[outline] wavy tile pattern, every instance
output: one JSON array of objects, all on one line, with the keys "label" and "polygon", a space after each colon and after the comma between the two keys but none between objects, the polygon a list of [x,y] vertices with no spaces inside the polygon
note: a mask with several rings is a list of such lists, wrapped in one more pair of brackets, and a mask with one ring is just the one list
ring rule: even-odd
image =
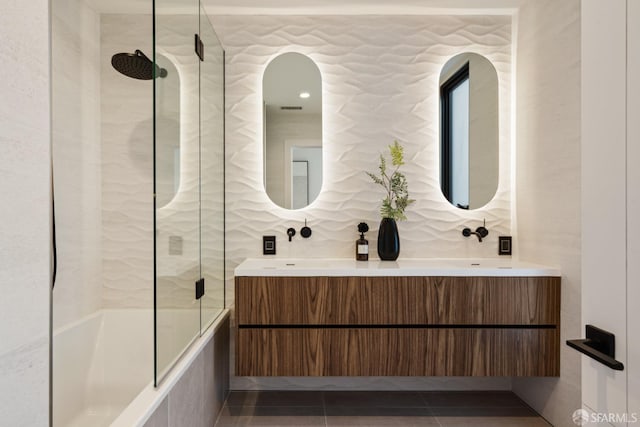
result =
[{"label": "wavy tile pattern", "polygon": [[[402,257],[489,257],[497,255],[497,235],[511,234],[512,198],[511,165],[511,18],[506,16],[218,16],[213,23],[226,51],[226,209],[227,304],[233,304],[233,269],[246,257],[261,257],[261,235],[276,234],[278,241],[278,257],[353,257],[358,222],[365,221],[370,224],[369,243],[375,248],[382,193],[363,172],[376,170],[380,153],[396,138],[404,144],[407,163],[404,169],[409,182],[410,195],[417,201],[407,211],[408,220],[399,224]],[[324,185],[319,197],[308,207],[297,211],[285,210],[272,203],[264,191],[262,135],[262,75],[270,59],[290,50],[306,54],[319,66],[323,80]],[[439,183],[439,77],[442,66],[453,56],[464,51],[480,53],[490,59],[497,70],[499,81],[500,121],[499,182],[496,196],[489,204],[479,210],[465,211],[451,207],[441,194]],[[232,378],[233,388],[314,388],[313,383],[282,379],[275,381],[251,378]],[[478,226],[485,217],[491,234],[483,243],[460,236],[463,226]],[[306,218],[313,231],[311,239],[301,239],[298,234],[290,244],[287,240],[286,228],[301,228]],[[383,386],[393,388],[397,380]],[[417,387],[427,387],[423,381]],[[366,382],[365,388],[375,383]]]},{"label": "wavy tile pattern", "polygon": [[[180,115],[180,174],[178,194],[157,211],[156,237],[157,247],[158,302],[161,308],[171,309],[178,308],[193,310],[194,323],[199,325],[200,305],[194,298],[194,282],[201,276],[206,278],[207,289],[202,307],[209,310],[222,308],[224,301],[222,256],[224,239],[223,220],[223,94],[222,53],[215,54],[215,34],[202,22],[202,35],[209,47],[204,62],[200,62],[193,50],[193,34],[199,27],[196,8],[193,15],[158,15],[156,21],[157,49],[179,72],[179,81],[172,74],[159,82],[161,95],[179,85]],[[110,64],[111,54],[141,49],[150,58],[152,50],[151,40],[152,22],[150,15],[102,14],[101,18],[102,148],[102,214],[103,280],[102,303],[105,308],[153,308],[153,116],[152,81],[133,80],[116,72]],[[181,238],[180,253],[170,253],[169,242],[172,237]],[[159,129],[167,129],[166,122],[176,119],[160,116]],[[156,155],[169,155],[158,150]],[[198,180],[202,168],[202,183]],[[201,257],[203,266],[201,271],[199,263]]]},{"label": "wavy tile pattern", "polygon": [[[357,222],[367,221],[372,229],[367,236],[374,248],[379,220],[378,211],[382,194],[363,172],[376,170],[379,155],[396,137],[404,144],[407,161],[404,170],[409,181],[410,195],[417,200],[407,211],[408,220],[399,224],[401,239],[401,257],[463,257],[494,256],[497,252],[497,236],[511,231],[511,31],[511,17],[501,16],[221,16],[213,20],[227,54],[226,85],[227,120],[226,159],[227,242],[228,278],[232,279],[233,268],[246,257],[261,257],[261,235],[274,233],[278,238],[278,257],[353,257]],[[442,67],[451,56],[464,51],[481,53],[492,61],[498,73],[500,93],[500,179],[496,197],[483,208],[473,211],[454,209],[442,196],[439,185],[439,108],[438,79]],[[283,209],[270,202],[263,185],[262,120],[262,74],[270,60],[287,51],[301,52],[312,58],[320,69],[323,80],[324,185],[318,199],[305,209],[294,211]],[[462,227],[478,225],[486,217],[490,236],[480,245],[476,239],[464,239],[460,234]],[[306,217],[314,233],[310,239],[295,238],[291,243],[285,240],[288,226],[300,229]]]},{"label": "wavy tile pattern", "polygon": [[101,46],[100,55],[101,77],[101,119],[102,217],[102,308],[153,308],[153,147],[153,102],[152,81],[135,80],[118,73],[111,65],[111,55],[121,52],[132,52],[139,48],[149,57],[152,51],[152,42],[151,38],[152,22],[150,15],[102,14],[101,19]]},{"label": "wavy tile pattern", "polygon": [[[152,53],[152,21],[150,15],[102,15],[101,65],[102,69],[102,214],[103,282],[102,305],[107,308],[152,308],[154,292],[154,232],[156,239],[158,370],[162,371],[200,331],[201,323],[204,327],[224,308],[223,149],[223,96],[222,51],[216,55],[215,36],[205,20],[200,22],[197,7],[190,15],[156,15],[156,50],[172,65],[166,78],[158,80],[159,128],[166,140],[178,137],[180,173],[178,190],[173,197],[167,196],[156,214],[156,230],[153,226],[153,82],[130,79],[116,72],[110,64],[111,54],[141,49],[149,58]],[[193,51],[193,34],[199,29],[207,47],[204,63],[200,61]],[[194,284],[201,276],[206,278],[206,295],[201,301],[195,299]],[[171,146],[168,150],[155,150],[161,165],[172,165],[174,152]],[[170,249],[170,239],[180,240],[179,249]],[[182,326],[176,324],[175,309],[181,312]],[[175,106],[179,99],[179,113]],[[178,115],[179,130],[175,122]]]}]

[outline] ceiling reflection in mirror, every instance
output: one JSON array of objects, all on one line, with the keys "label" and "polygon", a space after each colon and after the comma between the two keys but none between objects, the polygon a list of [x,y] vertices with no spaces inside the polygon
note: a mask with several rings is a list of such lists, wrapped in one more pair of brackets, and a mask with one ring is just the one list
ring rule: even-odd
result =
[{"label": "ceiling reflection in mirror", "polygon": [[297,209],[304,208],[315,200],[320,192],[323,180],[322,169],[322,81],[319,69],[308,56],[298,53],[284,53],[274,58],[266,67],[263,77],[263,98],[264,132],[263,137],[264,151],[264,182],[266,193],[275,204],[286,209]]}]

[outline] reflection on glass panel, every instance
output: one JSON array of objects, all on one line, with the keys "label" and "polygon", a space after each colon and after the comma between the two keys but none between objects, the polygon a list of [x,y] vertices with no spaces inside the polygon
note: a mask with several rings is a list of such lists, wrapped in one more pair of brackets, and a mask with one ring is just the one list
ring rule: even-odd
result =
[{"label": "reflection on glass panel", "polygon": [[295,144],[291,148],[291,161],[296,162],[307,162],[307,180],[308,184],[307,191],[307,199],[306,203],[296,205],[296,201],[293,199],[291,205],[293,209],[303,208],[315,200],[321,191],[322,183],[322,149],[320,140],[295,140],[290,143]]},{"label": "reflection on glass panel", "polygon": [[[270,62],[264,72],[263,79],[264,132],[263,136],[264,148],[264,184],[266,193],[275,204],[286,209],[296,209],[303,208],[316,199],[322,185],[322,77],[316,64],[307,56],[293,52],[280,54]],[[313,183],[310,182],[307,204],[298,204],[292,199],[291,148],[295,146],[320,146],[319,155],[315,160],[317,164],[309,165],[310,180],[316,182],[312,175],[318,177],[316,191]]]},{"label": "reflection on glass panel", "polygon": [[443,194],[453,206],[464,209],[477,209],[487,204],[496,193],[498,182],[499,123],[498,118],[498,78],[496,70],[488,59],[475,53],[463,53],[453,57],[443,66],[440,76],[441,116],[441,187]]},{"label": "reflection on glass panel", "polygon": [[293,160],[292,165],[292,181],[291,185],[292,189],[292,205],[293,209],[298,209],[308,205],[309,196],[308,161]]},{"label": "reflection on glass panel", "polygon": [[204,331],[224,308],[224,157],[224,52],[211,24],[202,8],[200,16],[200,35],[205,47],[204,61],[200,62],[201,72],[200,78],[201,138],[201,265],[202,276],[205,280],[205,294],[201,300],[202,308],[202,330]]},{"label": "reflection on glass panel", "polygon": [[156,207],[160,208],[168,204],[174,197],[178,191],[180,179],[180,76],[176,67],[169,59],[156,52],[157,65],[167,72],[160,83],[156,84],[156,157]]},{"label": "reflection on glass panel", "polygon": [[451,129],[451,169],[452,175],[449,199],[454,206],[463,207],[469,207],[469,81],[467,77],[449,93],[450,99],[452,115],[452,119],[450,123]]},{"label": "reflection on glass panel", "polygon": [[[194,54],[193,39],[199,27],[199,5],[197,1],[183,1],[155,0],[154,62],[167,65],[167,78],[155,79],[155,109],[156,127],[155,152],[156,172],[155,176],[156,192],[156,256],[155,301],[156,316],[155,329],[156,381],[160,380],[186,348],[200,334],[200,302],[195,299],[195,283],[200,277],[199,114],[199,58]],[[175,173],[179,173],[178,191],[171,195],[176,180]],[[175,70],[179,78],[170,78],[169,69]],[[175,167],[176,158],[179,158],[179,167]]]}]

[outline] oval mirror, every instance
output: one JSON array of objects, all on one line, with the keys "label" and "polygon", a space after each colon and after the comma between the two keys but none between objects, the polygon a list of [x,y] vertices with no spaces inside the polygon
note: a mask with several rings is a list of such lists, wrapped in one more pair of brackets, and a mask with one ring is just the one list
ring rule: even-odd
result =
[{"label": "oval mirror", "polygon": [[274,203],[286,209],[301,209],[314,201],[320,192],[323,180],[322,171],[322,83],[319,69],[311,59],[299,53],[285,53],[273,59],[266,68],[263,78],[263,108],[264,128],[263,132],[264,156],[264,185],[267,194]]},{"label": "oval mirror", "polygon": [[441,191],[452,205],[462,209],[477,209],[487,204],[495,195],[498,185],[498,151],[499,147],[498,110],[498,79],[496,70],[490,61],[483,56],[473,53],[462,53],[450,59],[444,66],[440,75],[440,113],[441,119],[440,140]]},{"label": "oval mirror", "polygon": [[156,81],[156,107],[157,116],[156,120],[155,149],[156,173],[155,177],[156,195],[156,204],[158,208],[166,206],[177,194],[180,183],[180,164],[181,160],[180,145],[180,76],[177,69],[170,59],[156,52],[156,59],[157,65],[166,71],[161,78]]}]

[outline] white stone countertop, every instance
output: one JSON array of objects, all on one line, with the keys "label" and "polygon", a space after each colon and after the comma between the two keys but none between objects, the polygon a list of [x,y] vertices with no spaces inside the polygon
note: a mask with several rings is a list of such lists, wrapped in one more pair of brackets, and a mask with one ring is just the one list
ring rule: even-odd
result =
[{"label": "white stone countertop", "polygon": [[269,258],[253,258],[247,259],[237,266],[234,272],[235,276],[269,276],[292,277],[329,276],[439,276],[532,277],[562,276],[558,268],[507,258],[459,259],[430,258],[420,259],[399,259],[395,261],[382,261],[378,260],[360,261],[349,259],[291,259]]}]

